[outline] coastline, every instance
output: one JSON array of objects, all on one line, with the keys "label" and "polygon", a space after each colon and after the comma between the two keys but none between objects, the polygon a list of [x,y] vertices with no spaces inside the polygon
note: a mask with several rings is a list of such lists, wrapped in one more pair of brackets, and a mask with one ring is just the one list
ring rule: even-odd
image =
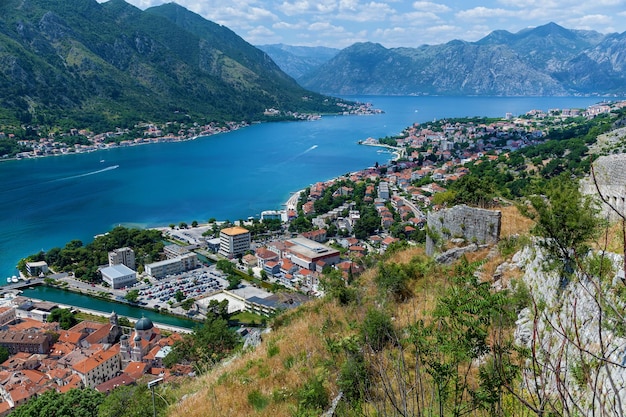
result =
[{"label": "coastline", "polygon": [[389,145],[379,143],[375,138],[369,138],[365,140],[356,142],[360,145],[376,147],[384,148],[389,149],[394,156],[391,160],[396,161],[400,159],[404,156],[405,150],[404,148],[396,147]]}]

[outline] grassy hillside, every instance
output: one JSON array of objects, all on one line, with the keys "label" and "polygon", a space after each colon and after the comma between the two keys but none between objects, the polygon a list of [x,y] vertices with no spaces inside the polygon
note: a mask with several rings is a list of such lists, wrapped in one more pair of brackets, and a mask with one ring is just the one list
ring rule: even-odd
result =
[{"label": "grassy hillside", "polygon": [[[441,335],[429,334],[426,339],[438,338],[455,350],[459,360],[440,352],[442,362],[455,363],[465,374],[449,375],[449,382],[456,381],[459,389],[445,388],[457,397],[458,406],[466,406],[481,414],[488,415],[488,402],[483,401],[479,406],[472,403],[472,392],[485,387],[479,379],[480,369],[471,358],[472,354],[459,345],[452,347],[469,322],[481,316],[481,312],[470,310],[442,313],[442,305],[462,288],[469,295],[484,297],[501,309],[503,316],[515,311],[517,297],[512,292],[505,295],[505,303],[491,299],[489,287],[493,270],[506,258],[498,251],[485,250],[470,255],[464,264],[448,267],[435,264],[424,255],[421,248],[411,248],[392,254],[376,267],[369,270],[348,288],[353,292],[348,301],[343,303],[333,296],[315,301],[278,317],[273,324],[272,332],[264,336],[263,344],[255,350],[243,353],[228,363],[219,366],[181,389],[179,395],[188,394],[184,400],[169,409],[168,415],[178,417],[222,416],[226,415],[289,416],[321,415],[342,390],[343,396],[337,407],[337,415],[404,415],[396,410],[405,390],[420,388],[424,401],[422,412],[437,414],[440,402],[448,410],[455,407],[451,397],[439,402],[435,381],[428,373],[428,364],[423,363],[423,374],[417,373],[415,345],[410,336],[421,326],[437,325]],[[507,242],[510,236],[528,232],[531,222],[519,214],[513,206],[503,209],[503,241]],[[387,288],[380,269],[385,269],[387,278],[398,271],[405,271],[406,291],[394,292]],[[478,339],[490,346],[494,343],[490,332],[496,328],[484,315],[486,322],[478,326],[488,332]],[[411,395],[412,399],[406,405],[407,415],[418,415],[417,397]],[[472,274],[477,267],[487,284],[473,281]],[[497,326],[509,333],[513,322],[508,321],[506,326]],[[515,278],[515,272],[510,272],[504,279]],[[511,250],[503,250],[510,257]]]},{"label": "grassy hillside", "polygon": [[267,55],[247,43],[233,32],[171,3],[143,11],[121,0],[100,3],[95,0],[30,0],[0,2],[0,101],[3,109],[0,113],[0,127],[17,125],[52,126],[86,128],[101,132],[117,127],[131,127],[139,121],[163,122],[176,120],[211,121],[261,120],[266,108],[298,112],[339,112],[336,100],[305,90],[276,66]]}]

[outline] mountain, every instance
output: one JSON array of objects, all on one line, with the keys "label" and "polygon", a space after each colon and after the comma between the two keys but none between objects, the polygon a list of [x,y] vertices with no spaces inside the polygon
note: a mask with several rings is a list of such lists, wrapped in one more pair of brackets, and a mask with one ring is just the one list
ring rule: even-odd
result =
[{"label": "mountain", "polygon": [[285,72],[295,79],[297,79],[317,68],[328,61],[339,53],[339,49],[324,47],[317,47],[295,46],[280,44],[272,44],[268,45],[257,45],[257,47],[269,55],[272,59]]},{"label": "mountain", "polygon": [[4,125],[14,122],[87,127],[102,131],[113,126],[127,126],[142,121],[164,121],[191,116],[196,120],[203,118],[210,121],[257,120],[266,108],[306,112],[339,112],[335,100],[305,90],[286,74],[264,53],[246,42],[229,29],[208,21],[176,4],[166,4],[143,11],[121,0],[99,3],[95,0],[4,0],[0,5],[0,123]]},{"label": "mountain", "polygon": [[553,23],[515,33],[502,30],[494,31],[479,41],[471,42],[456,40],[441,45],[425,45],[415,48],[386,48],[379,44],[359,43],[342,50],[333,58],[315,70],[298,78],[298,82],[305,87],[326,94],[418,95],[423,94],[468,95],[541,95],[626,94],[626,77],[623,70],[626,53],[626,33],[606,35],[591,31],[570,30]]}]

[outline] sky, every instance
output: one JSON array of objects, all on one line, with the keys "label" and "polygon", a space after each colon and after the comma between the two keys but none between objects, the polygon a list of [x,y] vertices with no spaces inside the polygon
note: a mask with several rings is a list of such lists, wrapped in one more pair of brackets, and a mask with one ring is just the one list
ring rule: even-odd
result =
[{"label": "sky", "polygon": [[[470,41],[478,40],[495,30],[506,30],[513,33],[553,22],[569,29],[594,30],[604,34],[616,32],[621,33],[626,31],[626,0],[595,0],[587,1],[543,0],[448,0],[444,1],[306,0],[175,0],[178,4],[216,23],[226,26],[253,45],[278,44],[309,46],[324,46],[342,49],[357,42],[377,42],[388,48],[397,47],[416,47],[426,44],[440,44],[455,39]],[[125,0],[141,9],[162,4],[171,0]]]}]

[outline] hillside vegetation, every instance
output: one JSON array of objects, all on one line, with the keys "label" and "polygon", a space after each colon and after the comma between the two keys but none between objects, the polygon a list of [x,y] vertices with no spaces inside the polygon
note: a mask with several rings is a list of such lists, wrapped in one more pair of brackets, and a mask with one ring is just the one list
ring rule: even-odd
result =
[{"label": "hillside vegetation", "polygon": [[[329,277],[326,287],[330,296],[279,316],[261,346],[254,351],[243,353],[227,365],[218,367],[184,389],[195,392],[184,401],[170,409],[169,416],[221,416],[225,415],[298,416],[321,415],[341,391],[343,395],[335,415],[438,415],[441,407],[444,415],[478,413],[488,415],[493,408],[511,400],[501,387],[493,387],[493,373],[484,355],[491,356],[504,335],[511,334],[516,315],[527,300],[523,290],[492,292],[490,280],[476,278],[475,271],[481,271],[481,277],[489,277],[494,267],[505,259],[499,251],[483,250],[453,266],[436,265],[424,255],[421,248],[399,250],[386,256],[379,264],[347,286],[337,277]],[[520,215],[514,207],[503,208],[504,242],[514,235],[528,232],[529,221]]]},{"label": "hillside vegetation", "polygon": [[157,122],[178,121],[195,122],[261,120],[266,108],[297,112],[340,112],[335,100],[306,90],[279,69],[266,54],[250,45],[227,28],[206,20],[174,3],[166,4],[143,11],[121,0],[112,0],[102,3],[92,0],[6,0],[0,4],[0,130],[13,126],[30,125],[34,127],[83,128],[98,132],[131,127],[139,122]]}]

